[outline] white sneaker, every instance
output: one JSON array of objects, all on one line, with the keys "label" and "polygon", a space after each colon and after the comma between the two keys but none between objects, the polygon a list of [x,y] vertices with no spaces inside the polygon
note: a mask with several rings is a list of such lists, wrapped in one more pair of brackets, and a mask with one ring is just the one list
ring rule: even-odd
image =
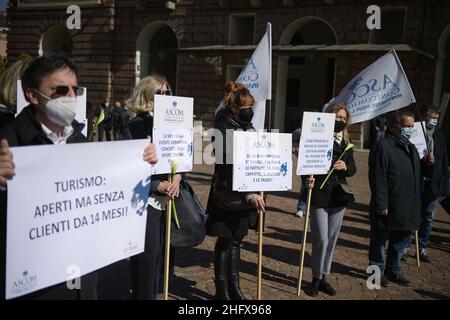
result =
[{"label": "white sneaker", "polygon": [[302,218],[304,215],[303,211],[299,210],[295,213],[296,218],[297,217]]}]

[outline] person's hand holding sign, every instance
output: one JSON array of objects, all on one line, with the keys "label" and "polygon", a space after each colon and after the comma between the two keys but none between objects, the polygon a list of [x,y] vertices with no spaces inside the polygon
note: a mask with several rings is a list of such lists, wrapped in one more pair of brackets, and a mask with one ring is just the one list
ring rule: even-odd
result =
[{"label": "person's hand holding sign", "polygon": [[155,146],[152,142],[151,144],[151,138],[149,135],[149,140],[150,144],[144,149],[143,159],[151,165],[153,165],[157,163],[158,159]]},{"label": "person's hand holding sign", "polygon": [[0,150],[0,187],[6,187],[7,180],[10,180],[15,174],[15,166],[13,160],[13,156],[9,148],[9,147],[8,143],[6,139],[2,139],[1,141]]},{"label": "person's hand holding sign", "polygon": [[265,205],[263,196],[256,194],[251,194],[253,195],[249,196],[247,201],[254,207],[259,211],[265,212]]}]

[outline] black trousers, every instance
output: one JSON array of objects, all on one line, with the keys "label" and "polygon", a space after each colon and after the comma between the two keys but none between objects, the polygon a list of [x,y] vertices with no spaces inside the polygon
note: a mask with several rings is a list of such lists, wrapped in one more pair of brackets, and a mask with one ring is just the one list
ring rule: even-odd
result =
[{"label": "black trousers", "polygon": [[[134,256],[130,258],[131,276],[132,283],[133,299],[138,300],[156,300],[158,293],[162,291],[165,245],[165,221],[166,217],[165,212],[149,206],[147,208],[147,219],[145,241],[145,248],[143,253]],[[170,267],[169,274],[173,276],[175,252],[171,247],[170,262]]]}]

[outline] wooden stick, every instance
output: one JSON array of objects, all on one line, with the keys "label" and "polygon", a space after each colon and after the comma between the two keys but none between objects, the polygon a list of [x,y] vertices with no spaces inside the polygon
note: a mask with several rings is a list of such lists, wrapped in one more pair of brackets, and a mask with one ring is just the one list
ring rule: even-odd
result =
[{"label": "wooden stick", "polygon": [[[258,226],[259,231],[258,248],[258,274],[257,295],[257,300],[261,300],[262,275],[262,259],[263,257],[262,252],[263,236],[264,228],[263,224],[264,218],[264,214],[262,210],[259,210],[259,228]],[[263,197],[263,192],[261,192],[259,196]]]},{"label": "wooden stick", "polygon": [[419,241],[418,232],[416,229],[415,234],[415,241],[416,253],[416,257],[417,267],[420,267],[420,258],[419,245]]},{"label": "wooden stick", "polygon": [[[165,248],[165,252],[164,273],[164,277],[163,290],[164,300],[168,300],[169,284],[169,277],[170,243],[171,226],[172,206],[172,199],[169,195],[167,201],[166,219]],[[169,174],[169,183],[172,183],[172,176],[173,175]]]},{"label": "wooden stick", "polygon": [[[306,210],[306,214],[304,226],[303,238],[301,250],[300,261],[298,280],[297,287],[297,296],[300,296],[301,290],[301,286],[303,270],[304,260],[306,241],[308,228],[310,212],[310,205],[311,201],[312,189],[308,187]],[[313,175],[310,175],[309,178],[313,178]]]}]

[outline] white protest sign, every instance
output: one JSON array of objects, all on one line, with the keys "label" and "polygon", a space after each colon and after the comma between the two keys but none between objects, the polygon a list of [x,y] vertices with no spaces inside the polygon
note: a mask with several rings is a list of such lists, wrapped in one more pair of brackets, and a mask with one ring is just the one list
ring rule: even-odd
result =
[{"label": "white protest sign", "polygon": [[[412,136],[409,139],[412,144],[414,144],[418,152],[421,159],[425,156],[427,155],[428,151],[426,140],[420,122],[415,122]],[[425,122],[422,122],[424,127],[425,127]]]},{"label": "white protest sign", "polygon": [[379,115],[408,106],[416,101],[406,75],[395,50],[391,50],[372,64],[362,71],[343,88],[337,97],[333,98],[329,103],[324,106],[324,112],[329,104],[334,103],[341,102],[346,104],[351,114],[351,123],[357,123],[372,119]]},{"label": "white protest sign", "polygon": [[177,163],[177,172],[183,172],[192,171],[193,155],[193,98],[161,95],[154,95],[154,114],[153,137],[159,160],[157,164],[152,167],[152,174],[160,174],[171,173],[171,166],[173,162]]},{"label": "white protest sign", "polygon": [[326,113],[304,112],[303,115],[302,131],[299,146],[299,150],[297,170],[297,175],[307,175],[326,174],[330,168],[333,154],[333,150],[334,136],[333,138],[335,119],[335,113]]},{"label": "white protest sign", "polygon": [[[147,201],[150,183],[150,165],[142,160],[143,150],[148,144],[148,139],[141,140],[79,144],[18,147],[10,148],[14,156],[16,175],[8,184],[6,279],[6,299],[15,298],[71,279],[76,276],[83,275],[130,256],[143,252],[145,235]],[[72,270],[74,266],[81,272],[77,275],[73,275]]]},{"label": "white protest sign", "polygon": [[233,137],[233,190],[242,192],[255,191],[285,191],[291,189],[292,185],[292,139],[291,134],[235,131]]}]

